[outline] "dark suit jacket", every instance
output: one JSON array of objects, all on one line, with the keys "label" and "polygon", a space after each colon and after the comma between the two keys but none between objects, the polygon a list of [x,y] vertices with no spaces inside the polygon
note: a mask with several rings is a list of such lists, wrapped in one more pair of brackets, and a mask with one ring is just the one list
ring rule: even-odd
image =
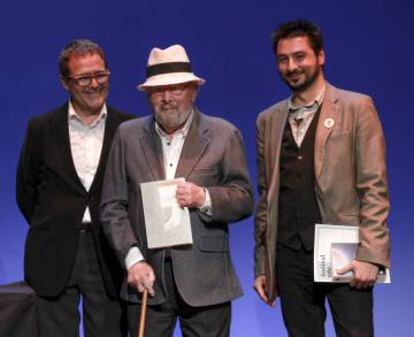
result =
[{"label": "dark suit jacket", "polygon": [[[248,174],[241,134],[233,125],[221,119],[207,116],[196,111],[183,147],[176,172],[176,177],[183,177],[188,181],[207,188],[210,194],[213,212],[212,217],[208,217],[195,208],[190,210],[193,241],[192,245],[171,248],[171,254],[176,285],[183,299],[192,306],[204,306],[226,302],[242,295],[242,290],[232,264],[229,250],[228,223],[237,221],[250,215],[252,211],[252,192]],[[162,303],[165,299],[163,280],[163,272],[165,249],[147,249],[145,225],[140,188],[140,183],[165,179],[161,141],[154,128],[153,116],[123,123],[115,136],[108,162],[102,198],[101,218],[103,226],[122,264],[130,248],[135,245],[139,247],[145,258],[154,269],[156,277],[155,290],[155,297],[149,300],[150,304]],[[136,290],[128,293],[124,292],[122,296],[131,301],[138,301]]]},{"label": "dark suit jacket", "polygon": [[116,260],[101,231],[98,212],[105,166],[113,136],[119,124],[134,117],[108,107],[102,151],[96,174],[89,192],[85,190],[77,174],[71,155],[68,124],[68,103],[59,108],[30,120],[17,171],[16,192],[17,202],[30,227],[26,238],[24,267],[26,280],[39,296],[56,296],[62,291],[69,279],[76,253],[79,232],[74,228],[81,223],[85,209],[89,205],[94,230],[93,230],[100,266],[109,295],[117,296],[116,288],[120,283],[120,272]]},{"label": "dark suit jacket", "polygon": [[[357,253],[358,259],[389,267],[389,232],[387,222],[389,207],[384,135],[378,116],[371,98],[361,94],[338,89],[328,84],[321,109],[316,133],[314,162],[315,174],[315,192],[323,223],[355,226],[359,227],[360,244]],[[279,179],[279,161],[282,136],[288,116],[288,101],[284,100],[263,111],[257,118],[257,144],[260,198],[256,213],[255,226],[255,276],[263,274],[267,276],[268,293],[271,298],[274,294],[278,211]]]}]

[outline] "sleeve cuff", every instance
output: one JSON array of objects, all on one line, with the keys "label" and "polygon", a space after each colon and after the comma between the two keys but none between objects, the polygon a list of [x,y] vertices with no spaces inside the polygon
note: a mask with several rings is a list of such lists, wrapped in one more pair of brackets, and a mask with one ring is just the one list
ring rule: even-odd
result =
[{"label": "sleeve cuff", "polygon": [[144,258],[141,252],[138,247],[134,246],[135,247],[131,247],[125,259],[125,266],[128,271],[132,265],[144,260]]},{"label": "sleeve cuff", "polygon": [[209,216],[212,216],[212,207],[210,195],[208,190],[204,188],[203,189],[205,192],[205,199],[204,204],[200,207],[199,208],[200,212],[201,212]]}]

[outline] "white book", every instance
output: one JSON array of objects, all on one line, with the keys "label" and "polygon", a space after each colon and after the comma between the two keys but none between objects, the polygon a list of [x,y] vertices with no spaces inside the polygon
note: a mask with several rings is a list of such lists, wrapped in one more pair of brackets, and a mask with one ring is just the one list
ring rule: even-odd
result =
[{"label": "white book", "polygon": [[178,182],[185,182],[184,178],[177,178],[177,179],[157,181],[144,183],[140,185],[141,189],[145,221],[145,225],[147,237],[148,248],[155,248],[170,247],[180,245],[193,244],[189,211],[187,207],[181,208],[176,199],[176,190]]},{"label": "white book", "polygon": [[[323,224],[316,224],[315,231],[314,258],[314,278],[315,282],[324,282],[347,283],[353,278],[353,273],[349,272],[344,275],[338,275],[336,271],[352,261],[355,257],[357,248],[359,244],[359,231],[358,227],[352,226],[346,226]],[[385,269],[379,273],[377,283],[391,283],[389,269]]]}]

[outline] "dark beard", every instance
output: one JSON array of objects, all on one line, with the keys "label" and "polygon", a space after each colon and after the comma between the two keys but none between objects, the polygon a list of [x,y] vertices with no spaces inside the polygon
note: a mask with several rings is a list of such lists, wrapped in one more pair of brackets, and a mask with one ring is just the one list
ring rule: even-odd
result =
[{"label": "dark beard", "polygon": [[284,78],[283,79],[284,81],[288,86],[291,90],[291,91],[295,93],[299,93],[304,91],[314,84],[319,75],[321,71],[321,67],[317,67],[314,74],[310,74],[312,75],[308,78],[301,84],[297,86],[290,84],[288,80]]}]

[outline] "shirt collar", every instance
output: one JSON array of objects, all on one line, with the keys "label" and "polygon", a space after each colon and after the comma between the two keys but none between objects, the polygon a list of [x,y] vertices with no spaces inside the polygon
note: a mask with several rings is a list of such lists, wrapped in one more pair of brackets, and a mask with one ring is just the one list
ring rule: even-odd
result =
[{"label": "shirt collar", "polygon": [[155,130],[158,134],[159,136],[167,138],[171,138],[176,135],[179,134],[180,134],[184,137],[186,137],[189,131],[190,126],[193,119],[194,114],[194,110],[192,109],[190,114],[186,122],[182,128],[177,130],[173,134],[169,135],[163,130],[157,121],[155,121]]},{"label": "shirt collar", "polygon": [[288,102],[288,108],[290,112],[294,112],[302,109],[303,110],[311,110],[315,108],[315,110],[319,108],[321,105],[323,101],[326,89],[326,85],[324,85],[320,92],[317,94],[313,102],[305,105],[299,106],[295,106],[293,103],[293,95],[290,96]]},{"label": "shirt collar", "polygon": [[[86,125],[79,116],[72,104],[70,100],[68,110],[69,121],[73,120],[77,120],[83,124]],[[91,128],[95,126],[101,121],[106,119],[107,115],[107,109],[106,104],[104,104],[98,116],[97,117],[89,127]]]}]

